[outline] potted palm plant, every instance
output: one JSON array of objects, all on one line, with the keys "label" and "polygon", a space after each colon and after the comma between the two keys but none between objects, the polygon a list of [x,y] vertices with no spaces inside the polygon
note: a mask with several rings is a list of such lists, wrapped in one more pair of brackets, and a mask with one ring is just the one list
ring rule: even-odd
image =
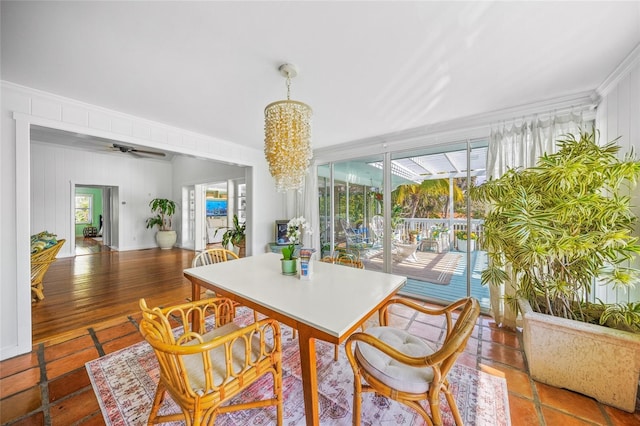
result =
[{"label": "potted palm plant", "polygon": [[[640,303],[605,305],[594,300],[592,293],[594,285],[601,284],[624,288],[638,284],[638,271],[631,266],[640,252],[638,240],[633,234],[637,218],[631,210],[629,192],[640,176],[640,162],[629,153],[622,160],[618,155],[620,147],[613,142],[599,146],[595,131],[581,133],[578,138],[570,134],[558,142],[558,153],[542,156],[535,167],[522,170],[510,170],[500,178],[490,180],[470,190],[470,199],[490,205],[480,239],[490,261],[482,276],[483,283],[511,285],[516,291],[517,303],[523,318],[523,341],[531,375],[536,380],[558,387],[570,389],[593,397],[602,402],[630,412],[634,412],[640,371]],[[516,299],[506,300],[515,307]]]},{"label": "potted palm plant", "polygon": [[233,223],[233,226],[229,228],[220,228],[216,229],[215,233],[217,236],[217,232],[222,229],[226,229],[222,237],[222,245],[226,248],[231,244],[238,249],[238,257],[245,257],[246,253],[246,237],[245,233],[246,229],[246,222],[240,223],[237,215],[234,215],[232,223]]},{"label": "potted palm plant", "polygon": [[152,212],[157,214],[146,220],[146,227],[151,228],[157,225],[158,229],[156,236],[156,242],[161,249],[171,249],[174,245],[177,239],[177,234],[172,228],[172,217],[175,213],[176,207],[176,203],[172,200],[161,198],[155,198],[148,203]]}]

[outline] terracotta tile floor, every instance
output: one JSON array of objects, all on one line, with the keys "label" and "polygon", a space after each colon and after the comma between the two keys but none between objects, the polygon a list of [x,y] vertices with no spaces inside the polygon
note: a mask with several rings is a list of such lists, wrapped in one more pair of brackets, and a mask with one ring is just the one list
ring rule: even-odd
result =
[{"label": "terracotta tile floor", "polygon": [[[139,315],[133,315],[118,321],[113,321],[94,328],[79,330],[34,346],[32,352],[0,362],[0,424],[7,425],[75,425],[104,424],[97,400],[92,389],[84,364],[88,361],[136,343],[142,340],[137,329]],[[528,375],[519,333],[498,328],[490,317],[481,317],[465,352],[459,359],[462,364],[486,369],[494,374],[503,374],[506,378],[509,392],[512,425],[640,425],[640,411],[631,414],[605,406],[588,397],[535,382]],[[409,327],[417,332],[432,335],[437,332],[438,324],[420,317],[409,319],[406,312],[398,313],[392,319],[393,323]]]}]

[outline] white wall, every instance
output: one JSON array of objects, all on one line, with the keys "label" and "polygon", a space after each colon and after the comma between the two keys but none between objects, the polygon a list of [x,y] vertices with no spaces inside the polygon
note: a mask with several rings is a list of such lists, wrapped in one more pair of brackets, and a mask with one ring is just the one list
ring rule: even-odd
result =
[{"label": "white wall", "polygon": [[[154,236],[156,229],[147,229],[145,220],[152,215],[148,203],[154,198],[172,198],[172,164],[167,161],[138,159],[115,153],[95,153],[47,143],[31,142],[31,222],[30,233],[34,234],[44,230],[57,234],[58,238],[65,238],[69,243],[74,237],[74,230],[72,226],[72,184],[115,186],[119,188],[118,221],[118,250],[130,250],[157,247]],[[61,248],[60,257],[73,256],[72,244],[68,243]]]},{"label": "white wall", "polygon": [[[608,142],[620,137],[617,142],[622,148],[620,153],[626,153],[633,150],[637,158],[640,158],[640,45],[632,53],[614,72],[598,90],[602,98],[598,106],[596,120],[601,142]],[[640,301],[640,283],[636,283],[635,289],[628,291],[621,289],[613,290],[609,287],[600,287],[596,288],[595,296],[606,302],[613,302],[624,303],[632,301]],[[634,214],[640,218],[640,184],[630,193]],[[635,229],[634,235],[640,238],[640,222]],[[640,269],[640,261],[636,261],[634,266]]]},{"label": "white wall", "polygon": [[[32,183],[32,179],[40,179],[44,174],[31,172],[31,155],[30,126],[35,125],[84,134],[162,150],[172,151],[206,159],[247,166],[248,206],[247,217],[252,236],[248,243],[256,253],[264,251],[264,243],[272,238],[273,224],[284,213],[284,199],[276,193],[262,150],[251,149],[241,145],[154,122],[48,93],[2,81],[0,88],[0,209],[0,294],[0,360],[31,351],[31,304],[29,254],[29,237],[32,226],[51,226],[50,231],[65,236],[63,219],[31,218],[31,203],[50,204],[49,183],[55,187],[55,211],[65,216],[71,204],[57,194],[58,189],[66,186],[65,193],[71,194],[69,182]],[[120,200],[135,203],[135,213],[127,212],[128,218],[119,218],[127,224],[120,232],[133,233],[138,241],[136,222],[142,214],[142,207],[134,199],[145,194],[143,205],[155,194],[164,194],[156,184],[143,185],[145,193],[139,193],[131,187],[120,194]],[[53,158],[57,168],[46,179],[77,179],[57,167],[70,167],[63,158]],[[37,147],[34,153],[37,163],[52,160],[41,156],[47,148]],[[131,186],[140,184],[139,177],[144,170],[139,173],[130,171]],[[72,166],[74,174],[88,176],[86,170]],[[42,194],[31,197],[32,185]],[[173,199],[180,199],[180,193],[168,193]],[[150,166],[153,174],[158,173],[154,166]],[[146,234],[140,234],[140,238],[147,238]],[[101,168],[94,163],[93,168]]]}]

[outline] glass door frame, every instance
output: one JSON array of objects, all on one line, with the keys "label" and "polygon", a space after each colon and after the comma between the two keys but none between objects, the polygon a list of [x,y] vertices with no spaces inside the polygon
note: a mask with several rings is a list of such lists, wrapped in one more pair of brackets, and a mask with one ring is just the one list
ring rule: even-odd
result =
[{"label": "glass door frame", "polygon": [[[429,152],[440,153],[452,152],[450,148],[452,143],[457,144],[466,151],[465,155],[466,161],[466,179],[467,185],[471,184],[473,175],[471,158],[473,149],[480,147],[486,147],[488,137],[468,138],[435,145],[404,147],[394,150],[388,150],[372,155],[382,157],[382,179],[383,183],[382,193],[383,197],[382,210],[382,215],[384,219],[383,248],[383,270],[392,274],[393,257],[391,251],[393,237],[391,228],[392,210],[392,159],[403,155],[403,152],[418,151],[423,148]],[[330,247],[333,253],[336,247],[336,193],[336,180],[335,165],[344,162],[357,161],[371,156],[353,156],[321,162],[318,167],[329,167],[329,188],[327,188],[325,179],[325,189],[329,189],[329,221],[328,226]],[[466,256],[466,295],[472,295],[472,273],[475,267],[471,263],[473,253],[467,252],[462,254]],[[465,197],[466,223],[467,234],[472,232],[474,224],[472,217],[472,204]],[[451,208],[451,218],[455,209]]]}]

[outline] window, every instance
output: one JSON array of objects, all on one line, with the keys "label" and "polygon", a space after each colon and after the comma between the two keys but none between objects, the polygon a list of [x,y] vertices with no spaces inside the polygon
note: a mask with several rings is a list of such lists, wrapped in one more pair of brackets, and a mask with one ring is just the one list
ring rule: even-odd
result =
[{"label": "window", "polygon": [[75,195],[75,224],[92,224],[92,195]]}]

